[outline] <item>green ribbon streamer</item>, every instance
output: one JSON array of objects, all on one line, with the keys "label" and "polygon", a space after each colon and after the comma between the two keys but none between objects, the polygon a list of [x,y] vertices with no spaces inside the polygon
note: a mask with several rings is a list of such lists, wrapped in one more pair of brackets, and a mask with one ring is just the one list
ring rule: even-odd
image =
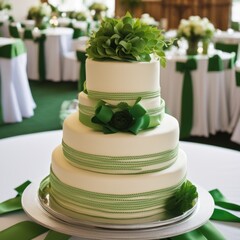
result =
[{"label": "green ribbon streamer", "polygon": [[208,72],[217,71],[223,71],[224,67],[223,62],[220,56],[216,54],[217,55],[213,55],[215,56],[209,58],[208,65]]},{"label": "green ribbon streamer", "polygon": [[236,71],[235,73],[236,81],[236,86],[240,87],[240,72]]},{"label": "green ribbon streamer", "polygon": [[208,222],[199,228],[190,232],[184,234],[178,235],[180,236],[171,237],[170,240],[225,240],[224,236],[220,233],[210,221],[208,221]]},{"label": "green ribbon streamer", "polygon": [[234,44],[226,43],[219,42],[215,43],[215,49],[222,50],[224,52],[232,53],[233,51],[235,54],[235,56],[233,60],[234,62],[235,63],[237,59],[238,55],[239,46],[238,44]]},{"label": "green ribbon streamer", "polygon": [[26,187],[31,183],[30,181],[26,181],[21,185],[14,189],[17,191],[18,195],[14,198],[12,198],[1,203],[0,204],[0,215],[3,214],[9,213],[15,211],[22,210],[21,199],[22,194]]},{"label": "green ribbon streamer", "polygon": [[191,57],[185,62],[176,62],[176,71],[180,72],[184,74],[183,81],[182,93],[181,116],[181,120],[180,135],[182,138],[190,136],[190,134],[193,124],[193,85],[192,81],[191,72],[192,71],[197,69],[197,62],[195,58]]},{"label": "green ribbon streamer", "polygon": [[5,45],[0,47],[0,56],[1,58],[5,58],[10,59],[18,56],[22,54],[26,53],[25,45],[24,44],[22,40],[18,39],[13,43]]},{"label": "green ribbon streamer", "polygon": [[21,240],[25,240],[32,239],[48,231],[48,229],[34,222],[29,221],[25,221],[16,224],[0,232],[0,239],[9,240],[16,239]]},{"label": "green ribbon streamer", "polygon": [[77,58],[80,63],[81,63],[79,75],[78,88],[79,91],[83,91],[84,89],[84,83],[86,79],[86,52],[81,51],[77,50],[76,53]]}]

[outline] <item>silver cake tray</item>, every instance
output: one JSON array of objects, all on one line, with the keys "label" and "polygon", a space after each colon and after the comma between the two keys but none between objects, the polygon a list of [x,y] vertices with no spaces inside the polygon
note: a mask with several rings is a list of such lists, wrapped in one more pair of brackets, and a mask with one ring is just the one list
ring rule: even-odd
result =
[{"label": "silver cake tray", "polygon": [[196,201],[194,206],[190,209],[181,215],[164,220],[151,222],[147,223],[129,224],[114,224],[85,221],[73,218],[56,211],[51,207],[49,200],[49,180],[50,179],[46,178],[43,183],[42,189],[38,192],[39,201],[44,210],[45,210],[50,214],[59,219],[70,224],[77,225],[84,225],[103,228],[112,229],[143,229],[157,227],[173,224],[186,218],[192,214],[196,209],[198,204],[198,201]]},{"label": "silver cake tray", "polygon": [[39,199],[39,187],[40,183],[32,183],[25,190],[22,197],[22,206],[27,215],[36,222],[50,229],[73,236],[90,239],[108,240],[109,239],[161,239],[179,235],[195,229],[201,226],[209,220],[213,212],[214,204],[212,197],[207,191],[199,186],[197,186],[198,196],[198,200],[194,207],[187,212],[178,217],[164,221],[159,221],[146,224],[123,225],[111,224],[103,224],[92,222],[84,222],[64,216],[50,208],[48,201],[48,192],[46,188],[45,198],[43,194]]}]

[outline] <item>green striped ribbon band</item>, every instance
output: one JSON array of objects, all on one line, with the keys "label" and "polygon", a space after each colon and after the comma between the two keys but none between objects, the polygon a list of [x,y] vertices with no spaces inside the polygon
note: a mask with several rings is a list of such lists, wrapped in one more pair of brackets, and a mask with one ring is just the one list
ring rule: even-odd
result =
[{"label": "green striped ribbon band", "polygon": [[160,90],[155,91],[151,92],[150,91],[146,92],[131,92],[127,93],[125,92],[121,93],[117,92],[105,92],[93,91],[88,89],[88,96],[91,98],[97,99],[112,100],[122,101],[131,100],[136,100],[140,95],[142,99],[149,99],[157,97],[161,96],[160,95]]},{"label": "green striped ribbon band", "polygon": [[[92,118],[95,114],[96,107],[88,106],[81,104],[79,104],[79,121],[86,126],[96,130],[102,130],[102,126],[98,124],[93,123],[91,120]],[[146,114],[150,116],[150,122],[148,126],[148,128],[156,127],[156,126],[160,124],[164,116],[165,112],[165,102],[162,98],[161,101],[159,108],[148,109]]]},{"label": "green striped ribbon band", "polygon": [[51,171],[50,178],[50,201],[58,205],[63,209],[68,212],[68,215],[77,213],[80,218],[93,215],[91,217],[117,219],[122,218],[127,219],[131,219],[135,218],[136,214],[141,214],[141,217],[152,217],[152,215],[158,215],[163,212],[165,212],[164,208],[166,200],[173,195],[174,192],[182,185],[186,178],[185,177],[177,184],[171,187],[156,190],[147,192],[142,192],[134,194],[111,194],[96,192],[87,191],[85,190],[70,186],[62,182],[54,175],[53,171]]},{"label": "green striped ribbon band", "polygon": [[150,154],[135,156],[114,156],[98,155],[82,152],[74,149],[69,146],[63,141],[62,142],[63,152],[69,163],[74,166],[83,169],[95,172],[102,172],[111,174],[123,174],[142,173],[146,173],[159,171],[164,169],[168,167],[174,163],[178,153],[178,145],[173,149],[168,150],[161,152]]}]

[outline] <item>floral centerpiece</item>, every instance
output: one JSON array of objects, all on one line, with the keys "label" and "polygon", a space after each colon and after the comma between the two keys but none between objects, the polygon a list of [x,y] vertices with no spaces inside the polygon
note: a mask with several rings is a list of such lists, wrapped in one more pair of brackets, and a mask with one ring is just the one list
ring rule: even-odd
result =
[{"label": "floral centerpiece", "polygon": [[188,42],[188,47],[187,54],[192,55],[194,55],[198,53],[197,49],[199,41],[208,42],[210,41],[214,33],[215,29],[212,23],[206,18],[201,18],[198,16],[190,16],[189,19],[182,19],[180,22],[178,29],[178,37],[182,37],[186,39]]},{"label": "floral centerpiece", "polygon": [[0,11],[5,10],[11,10],[12,7],[10,3],[4,0],[0,0]]},{"label": "floral centerpiece", "polygon": [[159,58],[162,66],[165,66],[166,61],[165,58],[164,47],[168,46],[172,44],[171,40],[166,40],[164,36],[160,30],[153,26],[148,25],[140,21],[140,19],[133,18],[128,12],[124,17],[120,19],[112,18],[107,18],[103,20],[98,31],[93,33],[89,41],[89,46],[86,50],[89,58],[102,61],[106,60],[125,61],[132,61],[147,62],[151,61],[152,55]]},{"label": "floral centerpiece", "polygon": [[[138,19],[133,18],[128,12],[123,18],[119,19],[111,18],[107,18],[102,21],[99,30],[91,35],[89,41],[89,45],[86,50],[88,58],[98,61],[110,61],[133,62],[149,62],[154,58],[160,59],[161,66],[165,66],[165,56],[163,48],[171,42],[166,41],[161,31],[155,27],[143,23]],[[126,102],[122,102],[115,106],[103,102],[96,110],[95,115],[91,120],[94,123],[100,125],[105,133],[114,133],[119,131],[124,132],[130,132],[136,134],[141,130],[147,128],[150,117],[146,111],[141,105],[140,102],[141,98],[139,98],[133,106],[129,106]],[[159,124],[157,121],[155,127]],[[108,116],[106,117],[102,118],[102,116]]]},{"label": "floral centerpiece", "polygon": [[35,26],[41,28],[43,24],[44,20],[48,20],[51,16],[52,10],[50,6],[46,3],[42,3],[37,6],[33,6],[29,9],[27,18],[30,19],[34,19],[35,21]]},{"label": "floral centerpiece", "polygon": [[96,3],[97,2],[93,3],[93,4],[89,6],[89,10],[93,13],[93,20],[97,21],[102,20],[103,16],[102,16],[104,12],[105,12],[109,9],[108,8],[105,4],[101,3]]}]

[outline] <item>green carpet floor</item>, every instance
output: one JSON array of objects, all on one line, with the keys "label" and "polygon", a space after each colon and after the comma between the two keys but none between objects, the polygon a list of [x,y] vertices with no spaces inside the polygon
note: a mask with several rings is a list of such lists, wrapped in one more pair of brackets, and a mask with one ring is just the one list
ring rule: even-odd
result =
[{"label": "green carpet floor", "polygon": [[[35,100],[37,107],[34,112],[35,112],[33,117],[26,119],[19,123],[9,124],[3,123],[2,118],[0,117],[0,138],[4,138],[19,135],[37,132],[56,130],[63,128],[60,123],[59,114],[62,102],[66,100],[71,100],[77,98],[78,91],[77,90],[77,83],[69,82],[57,82],[57,83],[48,81],[40,82],[34,81],[30,81],[30,86],[34,100]],[[207,138],[203,137],[192,137],[185,139],[180,139],[186,141],[195,142],[219,146],[236,150],[240,151],[240,145],[239,145],[230,141],[231,135],[227,133],[218,133],[215,135],[213,135]],[[2,115],[0,108],[0,116]]]},{"label": "green carpet floor", "polygon": [[36,103],[37,107],[34,112],[34,116],[30,118],[23,119],[23,121],[19,123],[8,124],[3,122],[2,118],[2,114],[0,114],[0,138],[4,138],[19,135],[38,132],[61,129],[59,114],[61,105],[64,100],[69,100],[77,98],[77,82],[54,82],[46,81],[42,82],[36,81],[29,81],[33,97]]}]

